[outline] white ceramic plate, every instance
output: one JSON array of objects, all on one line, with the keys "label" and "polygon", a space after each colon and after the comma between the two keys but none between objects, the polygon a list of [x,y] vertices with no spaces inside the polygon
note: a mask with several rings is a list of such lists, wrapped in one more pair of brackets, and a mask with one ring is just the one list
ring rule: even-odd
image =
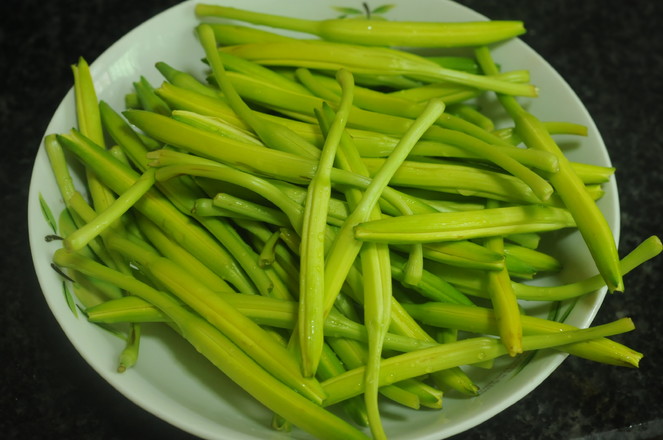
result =
[{"label": "white ceramic plate", "polygon": [[[138,365],[124,374],[116,373],[117,356],[123,345],[119,339],[91,325],[82,317],[75,318],[63,299],[61,280],[50,267],[52,254],[60,244],[45,242],[44,237],[52,232],[40,211],[39,196],[43,197],[56,215],[64,207],[42,147],[36,156],[29,197],[29,231],[35,269],[48,304],[67,336],[85,359],[99,374],[128,398],[155,415],[190,433],[204,438],[247,439],[310,438],[297,429],[288,435],[274,432],[269,426],[271,414],[235,386],[184,342],[167,331],[149,330],[144,336]],[[155,85],[163,81],[154,67],[155,62],[162,61],[189,72],[202,72],[202,52],[192,33],[196,22],[193,11],[194,2],[186,1],[149,20],[118,41],[93,63],[91,69],[99,97],[118,110],[123,109],[124,94],[131,90],[131,83],[143,75]],[[475,399],[446,395],[442,411],[415,411],[384,403],[385,427],[391,439],[440,439],[470,429],[516,402],[535,388],[564,360],[564,354],[543,352],[516,374],[508,365],[489,372],[474,369],[471,373],[483,390]],[[543,120],[564,120],[582,123],[588,126],[590,135],[582,139],[561,139],[576,144],[568,150],[572,160],[610,166],[610,161],[602,140],[585,108],[564,80],[539,56],[520,40],[514,40],[495,49],[495,57],[505,70],[526,68],[531,71],[532,81],[542,89],[540,97],[530,102],[530,109]],[[255,10],[309,18],[328,18],[338,15],[333,6],[361,7],[359,0],[226,0],[225,4]],[[447,0],[389,0],[396,6],[386,14],[387,18],[418,21],[435,19],[455,21],[484,19],[481,15]],[[555,244],[555,251],[567,261],[567,270],[550,282],[574,280],[595,273],[595,268],[578,234],[571,234]],[[581,327],[590,324],[606,292],[600,291],[583,298],[572,310],[566,322]],[[75,125],[74,98],[71,90],[56,111],[45,133],[64,133]],[[616,185],[614,179],[605,186],[606,194],[599,204],[617,236],[619,229],[619,209]]]}]

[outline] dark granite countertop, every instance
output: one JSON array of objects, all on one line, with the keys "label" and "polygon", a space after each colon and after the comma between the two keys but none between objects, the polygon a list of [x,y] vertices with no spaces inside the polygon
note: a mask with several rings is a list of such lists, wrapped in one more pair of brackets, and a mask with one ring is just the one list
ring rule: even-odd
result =
[{"label": "dark granite countertop", "polygon": [[[173,0],[51,0],[1,0],[0,5],[0,123],[2,150],[0,181],[2,207],[0,235],[3,247],[0,275],[2,282],[0,316],[0,437],[8,439],[81,439],[186,438],[190,437],[129,402],[90,369],[63,334],[44,301],[33,272],[27,238],[26,201],[33,159],[51,114],[72,84],[69,67],[81,54],[91,62],[114,41],[146,19],[177,2]],[[515,18],[524,20],[530,32],[523,38],[558,70],[584,102],[602,134],[618,173],[622,221],[620,250],[631,250],[641,239],[663,232],[663,114],[662,110],[663,36],[659,19],[663,16],[663,2],[648,0],[563,0],[534,2],[523,0],[463,0],[459,1],[494,19]],[[514,406],[456,439],[640,439],[663,438],[663,368],[663,294],[663,258],[659,258],[626,278],[627,293],[608,297],[596,320],[603,323],[627,315],[633,317],[639,329],[618,339],[646,354],[639,369],[627,369],[595,364],[570,357],[540,386]]]}]

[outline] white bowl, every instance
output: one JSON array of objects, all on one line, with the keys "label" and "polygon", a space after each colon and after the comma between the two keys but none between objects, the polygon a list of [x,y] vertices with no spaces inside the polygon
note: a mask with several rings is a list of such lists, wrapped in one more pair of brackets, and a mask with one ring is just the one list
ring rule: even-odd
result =
[{"label": "white bowl", "polygon": [[[62,294],[62,281],[50,266],[52,254],[60,245],[56,242],[46,243],[44,236],[53,233],[40,211],[40,194],[56,215],[64,207],[43,147],[36,156],[29,195],[29,235],[36,272],[46,300],[68,338],[90,365],[105,379],[127,397],[156,416],[192,434],[205,438],[227,439],[310,438],[298,429],[289,434],[277,433],[270,428],[271,413],[240,390],[183,341],[168,330],[145,329],[138,366],[122,374],[116,373],[117,357],[124,344],[119,339],[88,323],[82,315],[75,317],[69,309]],[[513,404],[531,391],[551,374],[566,357],[562,353],[545,351],[540,353],[522,369],[516,370],[510,361],[491,371],[474,369],[470,372],[483,392],[473,399],[446,394],[443,409],[415,411],[384,402],[384,423],[390,439],[441,439],[472,428]],[[203,52],[194,37],[194,1],[186,1],[145,22],[118,41],[92,64],[91,70],[99,97],[118,110],[123,109],[125,93],[131,90],[131,83],[143,75],[155,85],[163,80],[153,65],[160,60],[189,72],[202,72],[201,60]],[[540,97],[528,101],[529,109],[543,120],[563,120],[585,124],[589,130],[587,138],[561,138],[560,142],[577,144],[567,152],[572,160],[610,166],[608,154],[593,121],[576,95],[551,66],[523,42],[516,39],[497,47],[493,54],[504,70],[529,68],[533,83],[540,87]],[[385,15],[389,18],[414,21],[435,20],[481,20],[486,18],[449,0],[391,0],[395,7]],[[302,17],[329,18],[338,14],[331,8],[343,5],[356,7],[359,2],[332,0],[251,0],[229,1],[224,4],[255,10]],[[561,275],[544,281],[554,283],[583,278],[597,272],[578,233],[563,237],[553,249],[566,260],[568,266]],[[604,297],[605,289],[581,298],[569,313],[566,323],[582,327],[591,323]],[[75,125],[74,92],[69,90],[53,117],[45,133],[64,133]],[[619,209],[616,182],[613,178],[605,187],[605,195],[599,203],[617,238],[619,229]],[[546,309],[532,304],[539,314],[546,314]]]}]

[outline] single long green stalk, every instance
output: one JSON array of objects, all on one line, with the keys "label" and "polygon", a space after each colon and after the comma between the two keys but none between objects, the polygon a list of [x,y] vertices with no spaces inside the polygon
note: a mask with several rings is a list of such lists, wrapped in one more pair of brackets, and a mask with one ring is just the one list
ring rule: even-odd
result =
[{"label": "single long green stalk", "polygon": [[570,166],[585,185],[594,184],[601,184],[606,183],[611,179],[617,168],[577,162],[570,162]]},{"label": "single long green stalk", "polygon": [[521,205],[472,211],[437,213],[387,218],[357,224],[354,229],[354,235],[358,240],[405,244],[434,242],[505,235],[523,232],[539,232],[563,229],[576,226],[569,212],[564,209],[537,205]]},{"label": "single long green stalk", "polygon": [[[87,61],[81,57],[76,65],[71,66],[74,79],[74,85],[77,121],[79,131],[92,140],[94,144],[104,149],[105,141],[100,118],[98,102],[95,87]],[[99,212],[105,209],[114,201],[114,195],[107,187],[102,184],[92,170],[86,168],[86,176],[88,189],[92,202],[93,208]]]},{"label": "single long green stalk", "polygon": [[368,355],[365,370],[365,381],[364,400],[366,404],[372,435],[377,439],[387,439],[382,423],[378,406],[379,378],[384,339],[389,327],[390,321],[392,286],[389,252],[386,245],[370,243],[363,246],[360,252],[361,263],[364,285],[364,319],[369,338],[368,343]]},{"label": "single long green stalk", "polygon": [[321,356],[324,337],[322,330],[324,319],[324,304],[325,268],[325,231],[327,224],[327,215],[331,190],[331,171],[338,146],[346,125],[353,98],[354,81],[352,75],[348,71],[342,70],[336,75],[343,91],[339,110],[329,128],[316,171],[308,187],[307,199],[305,203],[302,223],[300,267],[300,275],[299,342],[302,358],[302,367],[305,376],[312,376],[315,372]]},{"label": "single long green stalk", "polygon": [[491,90],[506,94],[532,97],[537,95],[537,89],[529,84],[513,83],[492,77],[472,74],[445,68],[431,61],[413,54],[383,47],[371,47],[315,40],[291,40],[293,41],[245,44],[220,48],[226,52],[268,66],[282,66],[303,67],[328,70],[348,69],[353,73],[380,73],[386,70],[393,74],[398,74],[428,81],[447,81],[458,84],[467,85],[484,90]]},{"label": "single long green stalk", "polygon": [[[200,198],[195,201],[191,210],[191,214],[199,218],[212,217],[220,216],[221,217],[249,219],[253,219],[253,217],[245,216],[244,214],[235,212],[231,210],[221,207],[213,205],[213,200],[208,198]],[[286,224],[290,224],[289,223],[286,218]]]},{"label": "single long green stalk", "polygon": [[55,134],[49,134],[44,139],[44,147],[59,190],[65,204],[66,204],[77,190],[73,182],[63,150]]},{"label": "single long green stalk", "polygon": [[523,22],[517,21],[432,22],[410,22],[387,20],[356,20],[338,19],[310,20],[276,15],[217,5],[196,4],[196,15],[201,18],[217,17],[245,21],[251,23],[312,34],[328,40],[363,45],[388,46],[443,47],[475,46],[481,44],[489,44],[518,36],[525,32]]},{"label": "single long green stalk", "polygon": [[94,85],[88,63],[84,58],[80,57],[77,64],[71,66],[74,79],[77,121],[79,130],[101,147],[105,146],[103,132],[99,113],[98,102]]},{"label": "single long green stalk", "polygon": [[[478,334],[485,334],[498,335],[499,331],[495,311],[482,307],[472,307],[431,302],[419,304],[403,304],[404,308],[416,319],[426,324],[444,328],[451,328]],[[642,354],[611,340],[603,338],[564,346],[559,349],[573,355],[600,362],[620,366],[637,367]],[[553,333],[577,329],[577,327],[562,323],[526,315],[521,315],[523,335]]]},{"label": "single long green stalk", "polygon": [[[380,384],[384,385],[455,366],[472,364],[496,358],[506,354],[506,349],[497,338],[477,337],[440,345],[432,348],[394,356],[382,361],[380,380]],[[612,323],[581,330],[568,331],[551,334],[527,336],[523,337],[523,351],[537,350],[556,347],[630,331],[634,328],[632,321],[626,317]],[[365,387],[364,378],[364,368],[356,368],[334,378],[323,382],[323,386],[328,395],[324,405],[330,405],[361,393]]]},{"label": "single long green stalk", "polygon": [[[519,283],[514,283],[514,290],[518,298],[535,301],[539,300],[546,301],[561,301],[567,299],[574,298],[600,289],[606,286],[604,278],[599,274],[580,281],[558,286],[537,286]],[[622,259],[619,264],[620,274],[623,276],[642,264],[660,254],[663,249],[660,238],[652,236],[642,242],[633,250]]]},{"label": "single long green stalk", "polygon": [[[217,89],[209,84],[205,84],[189,73],[179,70],[168,64],[162,61],[155,63],[157,69],[169,83],[180,88],[195,92],[201,95],[217,99],[219,97]],[[161,96],[159,92],[161,88],[159,88],[154,91],[159,96]]]},{"label": "single long green stalk", "polygon": [[560,158],[560,171],[554,175],[550,176],[550,181],[556,189],[557,193],[573,216],[577,226],[583,237],[610,291],[623,291],[624,287],[618,266],[619,259],[616,242],[607,220],[585,188],[584,184],[571,168],[568,162],[564,162],[564,156],[552,138],[533,115],[523,112],[515,116],[517,129],[526,144],[531,147],[558,153]]},{"label": "single long green stalk", "polygon": [[[506,348],[509,355],[513,357],[522,352],[522,332],[521,315],[516,296],[513,290],[510,277],[507,268],[505,267],[497,271],[489,271],[487,274],[488,280],[489,294],[494,311],[500,337]],[[489,249],[499,253],[504,254],[504,240],[502,236],[488,237],[485,242],[485,246]],[[498,207],[497,203],[488,202],[487,207]]]},{"label": "single long green stalk", "polygon": [[441,81],[414,85],[408,88],[399,88],[388,93],[398,97],[408,99],[417,102],[424,102],[434,98],[441,99],[449,105],[459,102],[463,102],[478,96],[483,92],[470,87]]},{"label": "single long green stalk", "polygon": [[454,104],[451,108],[447,109],[451,114],[455,115],[464,120],[484,130],[489,133],[495,130],[495,126],[493,120],[479,111],[476,107],[465,103]]},{"label": "single long green stalk", "polygon": [[529,266],[533,269],[535,273],[542,272],[559,272],[562,268],[562,262],[553,256],[538,250],[527,248],[523,246],[512,243],[505,242],[504,247],[504,252],[507,269],[511,261],[518,260]]}]

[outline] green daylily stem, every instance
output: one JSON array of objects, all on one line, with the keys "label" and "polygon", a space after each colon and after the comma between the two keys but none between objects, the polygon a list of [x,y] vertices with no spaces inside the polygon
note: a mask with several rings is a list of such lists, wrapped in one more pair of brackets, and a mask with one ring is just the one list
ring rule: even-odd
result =
[{"label": "green daylily stem", "polygon": [[[241,290],[251,291],[253,289],[247,282],[240,269],[224,248],[220,247],[217,241],[204,229],[185,216],[169,201],[152,189],[147,192],[134,206],[139,211],[156,223],[171,237],[222,277]],[[92,167],[97,174],[111,188],[118,193],[126,191],[138,178],[138,174],[127,166],[111,156],[108,152],[90,144],[88,140],[75,132],[69,136],[58,136],[60,143],[80,158],[88,167]]]},{"label": "green daylily stem", "polygon": [[156,171],[152,169],[145,172],[124,192],[92,220],[67,237],[63,241],[65,247],[70,250],[79,250],[85,246],[92,240],[117,221],[148,191],[153,187],[155,181],[154,176]]},{"label": "green daylily stem", "polygon": [[[228,303],[259,325],[269,326],[285,329],[292,329],[296,326],[297,312],[297,302],[253,295],[224,292],[218,294]],[[106,301],[86,310],[86,314],[91,322],[108,323],[134,322],[138,323],[155,322],[164,322],[169,319],[156,307],[136,296],[126,296]],[[365,327],[345,317],[337,311],[332,310],[325,321],[325,332],[331,338],[346,338],[363,342],[368,340],[367,332]],[[403,352],[408,352],[430,347],[437,344],[433,341],[425,341],[388,332],[385,336],[385,349]]]},{"label": "green daylily stem", "polygon": [[283,212],[276,209],[264,206],[260,204],[241,199],[230,194],[222,193],[218,193],[212,200],[213,205],[239,215],[246,218],[250,218],[259,221],[263,221],[278,226],[285,227],[290,226],[290,222]]},{"label": "green daylily stem", "polygon": [[200,352],[226,375],[259,401],[297,426],[321,438],[340,438],[367,439],[365,435],[276,379],[248,356],[230,340],[204,319],[182,307],[179,303],[168,296],[133,278],[112,270],[85,258],[61,249],[55,253],[54,260],[57,264],[87,273],[94,273],[94,276],[127,283],[127,289],[157,307],[172,320],[179,332]]},{"label": "green daylily stem", "polygon": [[[325,283],[325,314],[329,311],[353,262],[361,247],[361,243],[354,238],[354,229],[357,225],[366,220],[395,171],[403,161],[413,146],[422,134],[437,118],[444,108],[444,104],[438,101],[432,101],[430,106],[413,124],[410,130],[404,137],[380,170],[374,175],[361,200],[345,221],[344,225],[340,230],[329,251],[326,263],[326,272],[336,274],[331,281]],[[409,218],[414,216],[405,216]]]},{"label": "green daylily stem", "polygon": [[199,18],[217,17],[238,20],[256,24],[312,34],[328,40],[364,45],[426,47],[452,47],[473,46],[481,44],[490,44],[518,36],[526,31],[521,21],[456,22],[409,22],[397,21],[332,19],[320,20],[309,20],[257,12],[235,8],[200,3],[196,7],[196,13]]},{"label": "green daylily stem", "polygon": [[[558,172],[550,176],[550,182],[573,216],[577,226],[587,245],[594,260],[610,291],[622,291],[624,287],[619,268],[619,258],[614,237],[605,217],[589,194],[585,190],[584,184],[573,170],[568,160],[540,120],[526,110],[512,97],[498,94],[498,98],[511,117],[514,119],[515,129],[527,147],[547,151],[556,155],[558,159],[560,168]],[[482,47],[475,50],[476,58],[485,73],[493,73],[497,70],[488,48]]]},{"label": "green daylily stem", "polygon": [[[390,310],[382,310],[382,324],[385,325],[389,322],[383,317],[390,316],[389,320],[395,323],[394,328],[403,334],[408,334],[414,337],[433,342],[424,331],[420,329],[414,321],[409,320],[407,314],[399,313],[403,310],[397,307],[398,303],[389,295],[381,303]],[[340,168],[366,175],[368,173],[358,154],[351,137],[346,135],[341,138],[340,148],[337,155],[337,163]],[[448,384],[462,392],[466,392],[473,389],[473,385],[470,379],[459,369],[454,369],[436,373],[434,377],[442,383]],[[328,106],[324,106],[318,115],[320,126],[323,132],[328,128],[329,122],[333,116],[333,110]],[[362,197],[361,190],[351,188],[345,190],[346,198],[351,206],[355,209]],[[392,199],[400,212],[407,215],[412,212],[410,207],[396,194]],[[405,396],[397,398],[399,396],[394,394],[396,390],[383,388],[378,391],[402,403]],[[391,276],[397,277],[398,269],[395,264],[385,258],[383,265],[391,265]],[[363,281],[352,288],[355,293],[363,291]],[[426,286],[422,285],[421,290],[434,290],[439,286]],[[378,207],[374,207],[371,215],[380,215]],[[370,268],[364,271],[370,273],[378,273]],[[373,333],[373,338],[380,338],[379,334]],[[373,407],[372,412],[374,418],[377,410]],[[364,296],[362,295],[359,303],[364,303]],[[368,369],[367,374],[376,374]],[[338,296],[336,302],[337,303],[342,296]],[[365,400],[372,396],[366,395]],[[383,290],[390,292],[391,288]],[[373,348],[377,344],[373,343]]]},{"label": "green daylily stem", "polygon": [[[206,319],[237,344],[261,365],[281,380],[314,401],[318,401],[321,397],[319,386],[315,381],[305,379],[299,374],[296,362],[285,349],[259,327],[212,291],[195,277],[173,262],[127,240],[114,236],[109,242],[110,247],[136,262],[185,303]],[[129,291],[132,283],[131,279],[116,277],[108,280],[122,286]]]},{"label": "green daylily stem", "polygon": [[276,259],[276,246],[281,234],[280,230],[276,230],[272,234],[265,243],[259,254],[259,263],[260,267],[264,267],[273,265]]},{"label": "green daylily stem", "polygon": [[[497,338],[478,337],[440,345],[432,348],[394,356],[382,361],[380,376],[380,385],[385,385],[409,378],[456,366],[472,364],[496,358],[506,354],[506,349]],[[528,336],[523,337],[523,351],[530,351],[556,347],[626,332],[634,328],[631,319],[624,318],[612,323],[587,329]],[[363,380],[364,368],[356,368],[334,378],[323,382],[323,386],[328,395],[324,405],[330,405],[363,392],[365,385]]]},{"label": "green daylily stem", "polygon": [[[442,303],[431,302],[419,304],[403,304],[404,308],[416,319],[426,324],[442,328],[450,328],[480,334],[497,335],[499,332],[494,310],[482,307],[472,307]],[[621,366],[637,367],[639,361],[642,355],[627,347],[605,338],[567,345],[558,348],[573,355],[598,362]],[[562,323],[525,315],[521,316],[523,335],[550,333],[556,333],[561,331],[576,330],[577,327]]]},{"label": "green daylily stem", "polygon": [[405,75],[413,78],[432,82],[441,80],[485,90],[490,90],[511,95],[526,96],[537,96],[537,89],[529,84],[513,83],[489,76],[472,74],[442,67],[434,62],[410,53],[383,47],[354,46],[347,44],[316,40],[292,40],[285,42],[272,42],[245,44],[220,48],[226,52],[268,66],[306,67],[315,69],[336,70],[343,68],[358,74],[373,74],[388,70],[394,75]]},{"label": "green daylily stem", "polygon": [[[296,231],[301,232],[301,215],[303,211],[302,206],[295,202],[284,194],[274,185],[267,180],[237,169],[206,159],[165,150],[158,150],[147,155],[151,160],[151,166],[158,167],[155,178],[160,181],[166,181],[180,175],[190,175],[231,182],[250,189],[275,204],[285,214]],[[177,160],[176,164],[170,164]]]},{"label": "green daylily stem", "polygon": [[[557,286],[540,286],[513,282],[513,288],[518,299],[533,301],[562,301],[578,297],[598,290],[606,286],[603,277],[599,274],[579,281]],[[431,272],[444,279],[466,294],[481,297],[486,297],[485,275],[480,271],[437,264],[435,268],[431,268]],[[660,254],[663,249],[660,238],[652,235],[641,243],[620,261],[620,269],[623,276],[642,264]]]},{"label": "green daylily stem", "polygon": [[[529,185],[541,200],[547,200],[553,192],[552,188],[546,181],[512,157],[508,152],[515,151],[511,146],[507,146],[500,138],[491,135],[489,131],[480,128],[448,113],[443,113],[436,122],[441,128],[434,130],[430,130],[429,137],[434,136],[444,142],[453,144],[483,159],[494,163],[511,173],[519,177]],[[425,105],[367,89],[358,88],[357,93],[356,105],[365,109],[412,119],[421,113]],[[325,90],[331,90],[333,84],[326,82],[330,79],[320,76],[314,77],[307,69],[297,69],[297,77],[303,80],[312,88],[326,95],[322,98],[329,99]],[[551,166],[548,170],[554,173],[557,169],[557,158],[551,155]],[[335,97],[338,91],[334,89],[331,95]],[[494,148],[493,144],[500,145],[504,148]],[[325,83],[318,86],[318,82]]]},{"label": "green daylily stem", "polygon": [[[605,281],[601,275],[595,275],[584,280],[559,286],[536,286],[519,283],[514,283],[514,289],[518,298],[533,301],[542,300],[559,301],[577,297],[600,289],[606,286]],[[663,249],[660,239],[655,236],[651,236],[641,243],[621,260],[619,264],[620,272],[622,276],[628,273],[638,266],[660,254]]]},{"label": "green daylily stem", "polygon": [[234,125],[219,117],[202,115],[191,111],[183,110],[173,110],[170,115],[176,120],[208,131],[215,132],[238,141],[259,145],[263,145],[261,141],[252,133]]},{"label": "green daylily stem", "polygon": [[266,145],[275,149],[285,151],[309,158],[316,158],[319,154],[318,150],[284,126],[273,124],[255,115],[253,111],[242,99],[235,89],[232,83],[228,78],[216,44],[213,30],[207,24],[200,24],[197,28],[197,34],[213,72],[214,77],[231,107],[243,121],[247,123]]},{"label": "green daylily stem", "polygon": [[140,344],[141,324],[137,323],[132,323],[125,347],[121,352],[119,361],[118,370],[121,373],[132,367],[136,364],[138,357]]},{"label": "green daylily stem", "polygon": [[[518,302],[512,286],[508,270],[505,267],[497,271],[490,271],[487,273],[488,281],[488,291],[494,311],[495,317],[498,327],[500,338],[507,349],[508,354],[513,357],[522,352],[522,332],[521,315]],[[488,249],[504,255],[504,239],[500,236],[489,237],[485,241],[485,245]],[[486,204],[488,208],[500,206],[496,203],[490,201]]]},{"label": "green daylily stem", "polygon": [[575,226],[574,220],[566,209],[535,205],[523,205],[485,209],[474,211],[437,213],[387,218],[357,224],[354,229],[354,234],[357,240],[405,244],[437,242],[464,239],[496,236],[524,232],[541,232],[561,229]]},{"label": "green daylily stem", "polygon": [[[471,166],[442,161],[430,163],[426,162],[406,160],[394,175],[392,184],[408,188],[412,187],[454,194],[469,195],[513,203],[530,204],[537,204],[541,202],[528,185],[520,179],[510,175],[494,171]],[[364,161],[372,174],[381,166],[385,159],[377,158],[366,158]]]},{"label": "green daylily stem", "polygon": [[299,344],[302,358],[302,368],[305,376],[312,376],[315,372],[321,356],[324,337],[323,333],[324,311],[324,287],[327,274],[325,270],[325,232],[327,225],[327,215],[331,190],[331,172],[340,140],[346,125],[354,94],[354,80],[351,73],[342,69],[336,75],[343,91],[339,109],[329,128],[315,173],[309,185],[302,221],[300,268],[300,289],[298,323]]},{"label": "green daylily stem", "polygon": [[186,270],[190,273],[195,273],[198,280],[203,283],[211,290],[218,292],[234,292],[233,288],[222,278],[206,266],[180,245],[170,238],[151,220],[141,214],[136,214],[135,219],[140,231],[159,252]]},{"label": "green daylily stem", "polygon": [[145,77],[141,76],[140,80],[133,83],[141,108],[150,111],[170,116],[171,110],[162,98],[160,98],[155,92],[154,88]]}]

